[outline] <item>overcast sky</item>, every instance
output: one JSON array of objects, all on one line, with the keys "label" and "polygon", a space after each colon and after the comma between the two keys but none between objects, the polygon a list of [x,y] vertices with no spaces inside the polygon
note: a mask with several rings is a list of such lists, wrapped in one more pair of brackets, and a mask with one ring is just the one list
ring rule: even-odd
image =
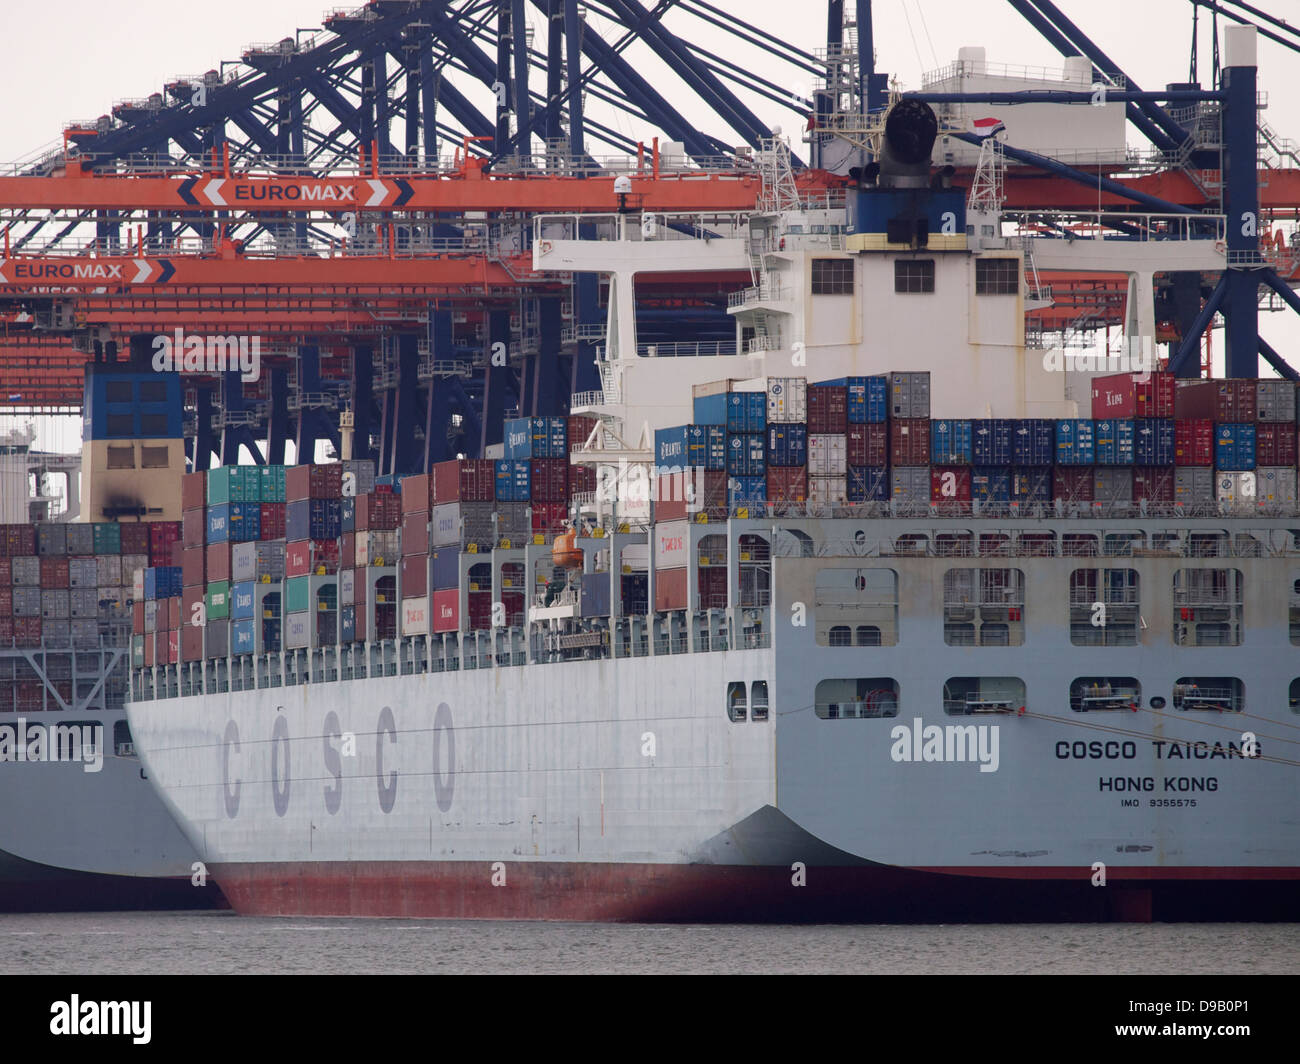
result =
[{"label": "overcast sky", "polygon": [[[0,97],[10,101],[0,122],[0,163],[16,160],[59,140],[64,125],[107,113],[116,100],[149,96],[174,76],[196,74],[238,57],[248,43],[276,41],[300,28],[319,27],[326,5],[320,0],[223,0],[215,5],[159,0],[49,0],[39,5],[9,1],[0,8],[0,27],[8,46],[0,72]],[[1060,56],[1002,0],[875,0],[877,67],[898,76],[904,88],[919,88],[921,73],[954,61],[960,45],[983,44],[990,62],[1060,68]],[[1186,0],[1059,0],[1058,5],[1147,91],[1188,78],[1192,5]],[[809,51],[825,43],[825,4],[820,0],[713,0],[718,5]],[[1264,119],[1284,136],[1300,139],[1300,55],[1260,38],[1260,86],[1271,98]],[[689,117],[718,130],[718,124],[652,59],[634,47],[627,55]],[[1265,314],[1261,331],[1293,363],[1300,364],[1300,323]],[[717,32],[678,12],[670,12],[666,24],[714,50],[726,48]],[[760,118],[791,131],[798,121],[767,102],[755,105]],[[1208,15],[1202,12],[1201,79],[1208,83],[1211,52]],[[729,48],[729,55],[747,68],[763,71],[765,59],[758,51]],[[1296,8],[1295,0],[1256,0],[1257,5],[1279,11]],[[647,134],[628,119],[619,128],[636,138]],[[529,3],[530,20],[541,29],[541,18]],[[794,83],[790,91],[806,90],[808,82]],[[1139,135],[1130,127],[1130,143],[1139,143]]]}]

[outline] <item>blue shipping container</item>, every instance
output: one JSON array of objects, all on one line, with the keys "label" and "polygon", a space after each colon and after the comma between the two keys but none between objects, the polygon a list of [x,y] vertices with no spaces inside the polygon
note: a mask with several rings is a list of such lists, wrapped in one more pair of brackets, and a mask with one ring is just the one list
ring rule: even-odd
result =
[{"label": "blue shipping container", "polygon": [[884,375],[873,377],[855,377],[845,378],[841,381],[823,383],[845,384],[847,391],[847,420],[849,424],[875,424],[884,423],[888,420],[889,408],[889,397],[888,380]]},{"label": "blue shipping container", "polygon": [[1215,468],[1224,471],[1248,471],[1256,469],[1256,425],[1249,423],[1221,423],[1216,426],[1215,435]]},{"label": "blue shipping container", "polygon": [[688,450],[692,467],[713,471],[724,471],[726,467],[726,436],[725,427],[718,425],[693,424],[688,427]]},{"label": "blue shipping container", "polygon": [[356,606],[341,606],[339,630],[340,629],[340,642],[353,642],[356,638]]},{"label": "blue shipping container", "polygon": [[528,502],[531,497],[531,463],[527,460],[504,459],[495,462],[495,496],[498,501]]},{"label": "blue shipping container", "polygon": [[1095,456],[1094,435],[1094,425],[1091,419],[1059,419],[1056,423],[1056,465],[1090,465],[1094,463]]},{"label": "blue shipping container", "polygon": [[235,655],[250,654],[256,651],[255,641],[256,621],[252,619],[233,620],[230,631],[231,653]]},{"label": "blue shipping container", "polygon": [[766,500],[766,476],[730,476],[728,483],[728,497],[729,507],[753,505],[763,505]]},{"label": "blue shipping container", "polygon": [[692,426],[676,426],[655,431],[655,460],[657,466],[669,468],[677,467],[686,469],[689,465],[689,431]]},{"label": "blue shipping container", "polygon": [[567,456],[567,420],[561,416],[510,419],[505,425],[503,436],[503,456],[508,459],[552,458]]},{"label": "blue shipping container", "polygon": [[726,400],[727,419],[726,424],[728,433],[762,433],[766,430],[767,397],[765,392],[739,392],[727,393]]},{"label": "blue shipping container", "polygon": [[182,571],[180,567],[159,567],[144,569],[144,594],[146,600],[160,600],[181,595],[182,581]]},{"label": "blue shipping container", "polygon": [[299,541],[309,539],[337,539],[342,533],[342,507],[340,499],[310,499],[290,501],[286,504],[285,515],[286,538],[290,541]]},{"label": "blue shipping container", "polygon": [[730,434],[727,439],[727,473],[734,477],[750,477],[765,478],[766,468],[766,458],[765,437],[761,434]]},{"label": "blue shipping container", "polygon": [[803,424],[772,424],[767,431],[767,462],[771,467],[799,467],[807,464],[807,426]]},{"label": "blue shipping container", "polygon": [[1014,468],[1011,475],[1010,496],[1013,501],[1035,503],[1041,502],[1045,503],[1052,501],[1052,478],[1051,467],[1039,467]]},{"label": "blue shipping container", "polygon": [[972,438],[972,422],[968,420],[940,419],[931,421],[931,463],[943,465],[971,465],[973,451]]},{"label": "blue shipping container", "polygon": [[1175,422],[1171,419],[1142,418],[1138,421],[1135,430],[1134,455],[1135,464],[1145,466],[1173,465],[1175,461],[1176,441],[1176,433]]},{"label": "blue shipping container", "polygon": [[257,586],[256,582],[248,581],[232,584],[230,592],[230,619],[235,620],[251,619],[255,616],[254,607],[254,593]]},{"label": "blue shipping container", "polygon": [[209,507],[207,511],[206,543],[211,544],[229,542],[229,503]]},{"label": "blue shipping container", "polygon": [[971,483],[971,496],[973,501],[988,502],[1005,502],[1010,500],[1010,492],[1011,470],[1004,467],[976,467],[972,470]]},{"label": "blue shipping container", "polygon": [[264,619],[262,623],[263,641],[263,652],[278,652],[281,648],[282,621],[278,619]]},{"label": "blue shipping container", "polygon": [[1014,422],[1013,450],[1012,461],[1016,466],[1049,466],[1053,464],[1055,455],[1055,423],[1050,419],[1021,419]]},{"label": "blue shipping container", "polygon": [[355,532],[355,497],[346,497],[341,500],[341,529],[343,533]]},{"label": "blue shipping container", "polygon": [[432,590],[447,590],[457,588],[459,584],[459,551],[455,549],[440,548],[432,553],[431,573],[432,577]]},{"label": "blue shipping container", "polygon": [[1135,425],[1132,419],[1099,419],[1094,422],[1094,448],[1096,464],[1107,465],[1129,465],[1134,463]]},{"label": "blue shipping container", "polygon": [[972,435],[971,462],[976,465],[994,466],[1011,464],[1013,455],[1013,441],[1015,434],[1015,422],[1010,419],[977,419],[970,422]]},{"label": "blue shipping container", "polygon": [[888,466],[854,466],[848,468],[846,497],[848,502],[862,502],[885,501],[890,498],[890,472]]},{"label": "blue shipping container", "polygon": [[693,401],[693,424],[726,426],[727,422],[727,396],[724,392],[710,396],[696,397]]}]

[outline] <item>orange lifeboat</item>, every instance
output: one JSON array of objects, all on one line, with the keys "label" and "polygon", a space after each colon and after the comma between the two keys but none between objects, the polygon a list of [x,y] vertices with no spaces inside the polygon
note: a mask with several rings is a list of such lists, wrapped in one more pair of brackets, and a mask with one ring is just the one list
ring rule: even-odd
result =
[{"label": "orange lifeboat", "polygon": [[555,565],[566,569],[581,568],[584,562],[584,554],[581,548],[576,546],[576,531],[570,529],[557,536],[554,541],[552,555]]}]

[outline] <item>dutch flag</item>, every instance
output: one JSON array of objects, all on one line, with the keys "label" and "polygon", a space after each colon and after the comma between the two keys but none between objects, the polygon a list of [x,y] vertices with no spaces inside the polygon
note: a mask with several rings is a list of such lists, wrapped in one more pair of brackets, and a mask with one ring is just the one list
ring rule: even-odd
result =
[{"label": "dutch flag", "polygon": [[974,120],[972,124],[974,133],[983,139],[993,136],[1005,130],[1005,125],[999,118],[987,117]]}]

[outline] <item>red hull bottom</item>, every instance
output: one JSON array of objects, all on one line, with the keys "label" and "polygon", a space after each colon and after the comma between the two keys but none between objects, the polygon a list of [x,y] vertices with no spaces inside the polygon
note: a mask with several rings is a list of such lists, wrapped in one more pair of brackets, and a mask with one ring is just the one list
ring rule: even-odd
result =
[{"label": "red hull bottom", "polygon": [[490,862],[336,862],[215,865],[212,872],[235,911],[245,915],[586,921],[831,923],[840,922],[1069,922],[1179,920],[1256,921],[1300,919],[1300,896],[1292,869],[1204,869],[1177,880],[1127,879],[1093,888],[1084,869],[1069,878],[1014,879],[902,869],[878,865],[809,867],[801,887],[789,867],[556,862],[504,863],[504,883],[496,886]]}]

